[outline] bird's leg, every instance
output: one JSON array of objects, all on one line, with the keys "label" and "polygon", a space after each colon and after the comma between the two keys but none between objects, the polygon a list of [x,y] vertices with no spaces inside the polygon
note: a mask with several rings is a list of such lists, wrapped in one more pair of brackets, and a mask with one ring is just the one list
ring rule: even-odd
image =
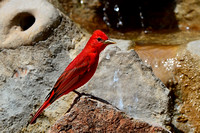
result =
[{"label": "bird's leg", "polygon": [[84,93],[79,93],[78,91],[74,90],[72,91],[78,95],[78,96],[74,103],[74,104],[78,102],[78,101],[81,96],[86,96],[92,98],[90,99],[94,99],[100,101],[104,103],[112,105],[107,101],[98,97],[91,95],[93,94],[89,94],[82,92]]},{"label": "bird's leg", "polygon": [[81,93],[75,90],[72,91],[78,95],[78,97],[85,96],[87,96],[91,98],[94,97],[90,94],[88,94],[83,92]]},{"label": "bird's leg", "polygon": [[75,90],[72,91],[75,93],[80,97],[82,96],[82,94]]}]

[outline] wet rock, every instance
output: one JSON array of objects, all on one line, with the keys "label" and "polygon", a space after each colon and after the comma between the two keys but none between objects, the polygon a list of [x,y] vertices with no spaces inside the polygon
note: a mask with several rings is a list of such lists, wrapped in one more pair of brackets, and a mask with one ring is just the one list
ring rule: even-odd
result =
[{"label": "wet rock", "polygon": [[[151,68],[144,65],[134,50],[128,51],[123,51],[118,47],[113,45],[106,48],[105,52],[102,53],[99,65],[97,70],[95,74],[88,84],[78,91],[91,94],[103,99],[109,102],[132,117],[140,119],[152,124],[155,123],[161,125],[165,125],[170,123],[169,102],[170,98],[169,95],[169,91],[163,84],[153,73]],[[120,45],[123,46],[123,40]]]},{"label": "wet rock", "polygon": [[33,1],[29,0],[30,1],[22,0],[11,0],[9,1],[3,1],[1,5],[0,12],[0,48],[14,48],[18,46],[27,45],[32,45],[40,40],[43,40],[49,36],[49,34],[53,32],[52,30],[59,25],[61,17],[61,14],[49,3],[45,0],[37,0]]},{"label": "wet rock", "polygon": [[64,133],[75,132],[128,132],[149,133],[154,133],[158,132],[167,133],[169,132],[167,130],[162,128],[163,127],[154,126],[142,121],[136,120],[129,117],[125,114],[111,105],[104,103],[101,101],[97,99],[96,100],[88,97],[82,96],[78,102],[74,104],[70,111],[66,114],[53,125],[50,130],[49,133],[56,133],[60,132]]},{"label": "wet rock", "polygon": [[174,109],[172,122],[177,128],[178,129],[184,132],[200,132],[200,124],[199,126],[200,120],[200,98],[199,94],[200,82],[200,67],[199,46],[200,42],[198,41],[194,41],[189,43],[188,43],[185,49],[181,51],[181,52],[177,58],[180,63],[180,67],[175,68],[174,71],[174,78],[173,82],[169,87],[172,91],[174,95]]},{"label": "wet rock", "polygon": [[[53,104],[48,110],[43,113],[43,122],[38,119],[37,124],[26,127],[31,117],[30,114],[33,114],[43,102],[46,96],[47,95],[57,79],[69,63],[71,60],[68,49],[69,50],[75,47],[75,44],[81,39],[83,35],[79,28],[78,29],[70,19],[59,12],[50,5],[50,10],[48,6],[50,4],[44,1],[40,1],[42,3],[38,3],[39,1],[34,1],[33,3],[30,1],[25,1],[21,4],[22,1],[10,1],[4,4],[2,8],[5,8],[5,5],[12,3],[16,3],[20,2],[16,8],[13,7],[15,5],[9,5],[14,8],[11,8],[9,12],[16,12],[18,8],[23,11],[35,13],[41,17],[40,19],[38,18],[33,26],[28,29],[19,34],[29,35],[24,32],[30,32],[30,41],[35,45],[31,46],[22,46],[11,49],[1,49],[0,54],[0,92],[0,132],[39,132],[46,131],[49,126],[58,118],[66,112],[66,108],[70,108],[68,102],[72,103],[69,99],[73,100],[73,93],[68,95],[68,100],[66,103],[66,97],[62,98],[56,102],[59,106],[55,107]],[[37,35],[31,30],[36,30],[38,26],[39,36],[45,36],[46,30],[46,26],[53,30],[53,32],[47,38],[36,43],[33,42],[34,39]],[[60,14],[61,20],[57,26],[58,27],[49,27],[54,22],[55,18],[54,17],[58,18],[57,14]],[[20,43],[13,40],[16,45],[8,45],[14,47],[23,44],[28,44],[26,39],[20,39]],[[48,16],[48,11],[53,13],[52,16]],[[39,25],[41,24],[45,24],[42,29]],[[45,10],[45,13],[43,14],[42,10]],[[41,9],[43,4],[45,7]],[[46,20],[43,23],[42,19]],[[48,120],[45,116],[48,116]],[[24,5],[25,2],[27,6]],[[38,20],[38,25],[36,24]],[[17,35],[20,37],[22,35]],[[34,29],[34,25],[36,26]]]}]

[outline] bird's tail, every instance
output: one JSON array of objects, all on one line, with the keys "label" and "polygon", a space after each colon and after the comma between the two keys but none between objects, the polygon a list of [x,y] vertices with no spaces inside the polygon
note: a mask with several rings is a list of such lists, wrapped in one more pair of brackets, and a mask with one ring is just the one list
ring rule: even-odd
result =
[{"label": "bird's tail", "polygon": [[50,105],[49,101],[45,101],[43,104],[38,110],[31,120],[30,123],[31,124],[35,123],[35,121],[42,111]]},{"label": "bird's tail", "polygon": [[33,124],[37,118],[45,108],[46,108],[53,102],[52,99],[54,94],[54,90],[53,90],[47,95],[46,100],[43,104],[38,110],[31,120],[30,123],[31,124]]}]

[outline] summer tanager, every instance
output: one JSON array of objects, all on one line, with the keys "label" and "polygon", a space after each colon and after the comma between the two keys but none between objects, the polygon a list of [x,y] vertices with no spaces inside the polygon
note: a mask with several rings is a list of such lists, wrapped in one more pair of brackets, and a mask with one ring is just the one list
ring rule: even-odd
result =
[{"label": "summer tanager", "polygon": [[99,57],[100,52],[105,49],[106,46],[110,44],[114,44],[115,42],[111,40],[109,40],[105,33],[99,30],[96,30],[91,37],[86,45],[82,51],[67,67],[58,79],[50,93],[47,96],[45,101],[41,107],[38,110],[30,122],[30,124],[33,124],[41,112],[56,100],[62,96],[80,87],[89,81],[94,74],[98,65]]}]

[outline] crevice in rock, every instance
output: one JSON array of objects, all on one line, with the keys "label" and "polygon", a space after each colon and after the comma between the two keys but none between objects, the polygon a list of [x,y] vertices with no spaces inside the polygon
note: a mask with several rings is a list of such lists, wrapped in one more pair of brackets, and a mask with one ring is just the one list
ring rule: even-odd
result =
[{"label": "crevice in rock", "polygon": [[166,112],[169,112],[170,118],[171,118],[169,123],[165,124],[169,126],[170,126],[172,132],[179,133],[184,133],[184,132],[177,128],[172,122],[172,120],[174,116],[174,109],[176,102],[175,104],[176,97],[173,90],[170,90],[169,94],[170,100],[169,98],[170,102],[169,100],[168,111]]}]

